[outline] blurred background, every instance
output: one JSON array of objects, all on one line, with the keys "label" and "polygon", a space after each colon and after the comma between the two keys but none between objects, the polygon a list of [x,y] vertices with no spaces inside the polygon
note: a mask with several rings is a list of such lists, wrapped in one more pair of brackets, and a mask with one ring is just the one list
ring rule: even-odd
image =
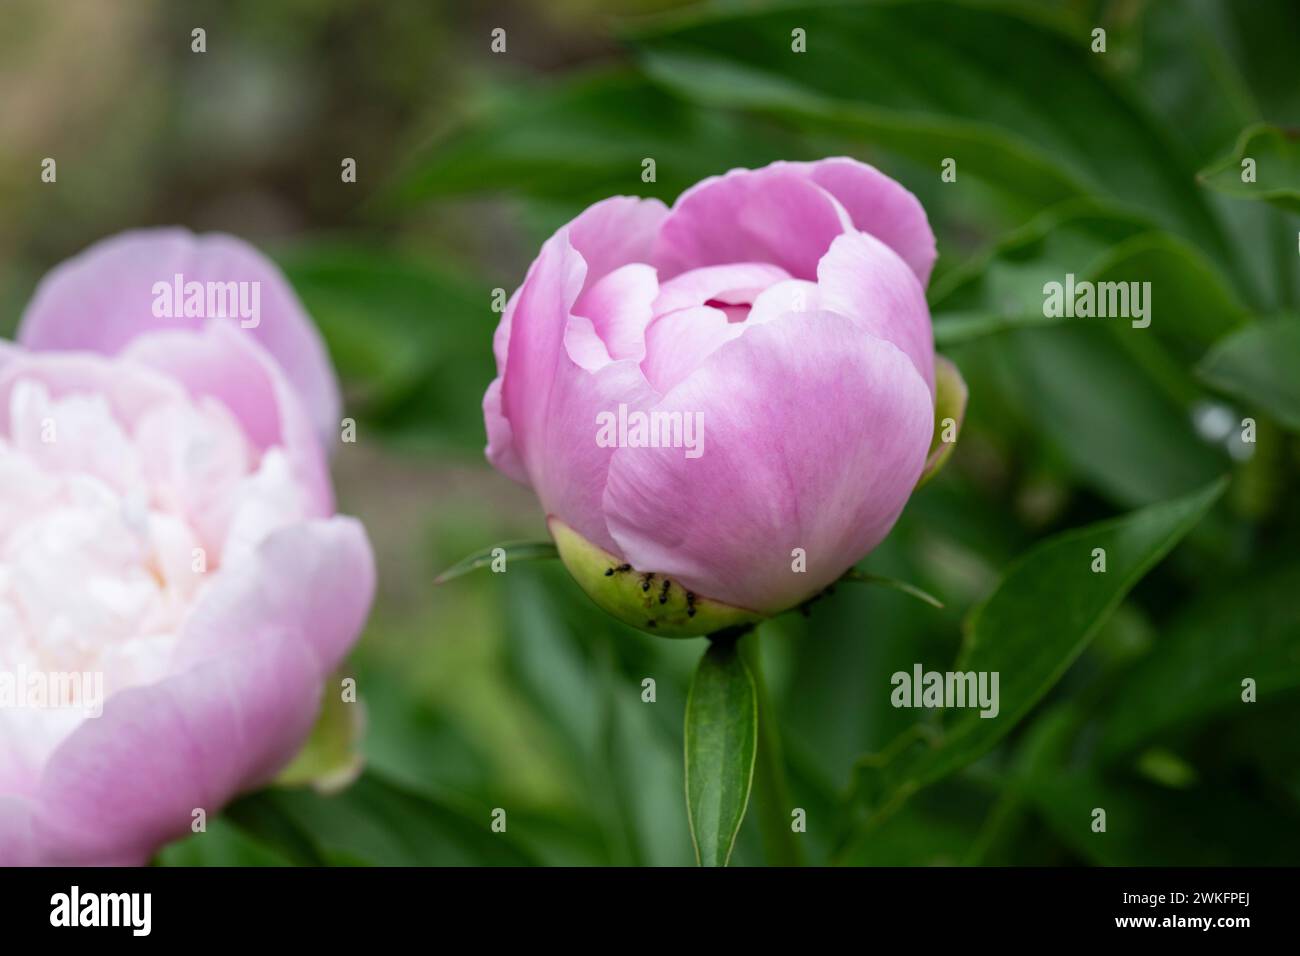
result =
[{"label": "blurred background", "polygon": [[[492,290],[516,288],[541,241],[590,202],[615,193],[674,197],[696,180],[737,166],[845,154],[876,164],[922,198],[941,252],[930,291],[938,348],[957,362],[971,387],[968,420],[948,469],[914,498],[890,539],[861,566],[920,585],[945,601],[941,612],[888,589],[841,588],[810,611],[763,625],[763,653],[809,862],[859,864],[1259,864],[1300,862],[1300,556],[1298,356],[1272,346],[1294,342],[1300,292],[1299,7],[1291,0],[677,4],[652,0],[499,2],[4,0],[0,20],[0,335],[10,337],[41,274],[97,239],[136,226],[171,224],[237,233],[280,262],[324,334],[359,431],[333,458],[340,508],[364,520],[380,561],[378,602],[351,666],[366,713],[328,708],[311,749],[281,788],[244,799],[203,833],[163,850],[160,864],[691,864],[682,788],[682,721],[687,683],[704,642],[649,638],[605,618],[554,565],[521,565],[432,587],[437,572],[487,544],[546,535],[533,495],[486,466],[480,397],[494,373]],[[1046,536],[1197,490],[1224,473],[1234,480],[1216,509],[1132,591],[1051,690],[988,754],[923,790],[886,819],[870,813],[872,757],[928,715],[888,704],[893,671],[948,668],[961,646],[963,619],[1015,557]],[[1042,283],[1066,274],[1153,283],[1154,322],[1148,334],[1122,334],[1128,323],[1043,320]],[[765,861],[755,822],[747,819],[734,862]],[[1240,186],[1240,156],[1260,157],[1260,191]],[[1109,809],[1109,839],[1087,827],[1095,806]],[[1254,417],[1258,441],[1242,444],[1236,422]],[[487,828],[495,807],[509,811],[506,835]],[[44,157],[57,159],[57,184],[39,181]],[[1258,681],[1258,702],[1241,703],[1242,678]],[[641,702],[642,678],[656,678],[657,703]],[[356,159],[357,183],[341,182],[340,163]],[[206,53],[191,52],[193,28],[206,30]],[[493,29],[506,30],[506,52],[491,52]],[[805,30],[807,53],[791,51],[793,29]],[[642,159],[656,160],[656,181],[642,181]],[[301,786],[325,768],[334,786]]]}]

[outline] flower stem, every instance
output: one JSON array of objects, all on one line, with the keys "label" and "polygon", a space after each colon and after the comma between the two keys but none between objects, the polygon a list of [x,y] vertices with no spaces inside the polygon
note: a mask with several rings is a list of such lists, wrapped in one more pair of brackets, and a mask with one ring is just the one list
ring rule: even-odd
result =
[{"label": "flower stem", "polygon": [[739,639],[740,651],[754,679],[758,706],[758,736],[756,762],[754,770],[754,803],[768,864],[776,866],[803,866],[803,852],[796,833],[792,829],[792,812],[794,808],[785,774],[779,731],[761,670],[761,654],[756,630],[751,630]]}]

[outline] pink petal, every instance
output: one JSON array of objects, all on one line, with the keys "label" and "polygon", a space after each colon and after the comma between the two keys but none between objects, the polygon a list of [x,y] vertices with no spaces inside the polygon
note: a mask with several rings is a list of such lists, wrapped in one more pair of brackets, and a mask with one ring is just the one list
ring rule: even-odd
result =
[{"label": "pink petal", "polygon": [[741,335],[747,327],[741,323],[731,323],[722,311],[713,307],[699,306],[673,312],[656,319],[647,332],[647,357],[641,364],[641,369],[656,392],[666,394],[700,365],[721,345]]},{"label": "pink petal", "polygon": [[493,335],[493,351],[499,373],[503,370],[507,359],[512,318],[520,290],[516,290],[507,301],[502,317]]},{"label": "pink petal", "polygon": [[776,283],[789,278],[788,273],[776,266],[764,263],[737,263],[724,265],[704,267],[680,274],[664,283],[653,305],[654,315],[660,315],[694,306],[700,306],[712,301],[738,305],[751,305],[762,291]]},{"label": "pink petal", "polygon": [[502,409],[502,377],[508,358],[509,340],[513,314],[518,300],[519,289],[506,302],[503,315],[493,335],[493,349],[498,373],[484,394],[483,407],[488,442],[485,453],[490,463],[499,470],[517,482],[528,484],[527,474],[514,447],[513,430]]},{"label": "pink petal", "polygon": [[[29,352],[14,350],[9,361],[0,367],[0,408],[10,408],[13,388],[21,378],[42,382],[54,399],[77,393],[94,393],[104,396],[115,418],[131,427],[156,405],[181,399],[185,393],[180,384],[167,376],[141,365],[105,358],[95,354]],[[0,421],[0,429],[8,424]]]},{"label": "pink petal", "polygon": [[578,367],[566,355],[560,360],[549,398],[548,414],[534,437],[538,442],[538,462],[530,468],[531,482],[547,515],[556,515],[592,542],[612,551],[615,547],[606,526],[601,503],[611,457],[616,449],[597,445],[598,416],[607,412],[617,415],[620,403],[632,410],[646,408],[658,399],[638,366],[629,360],[613,362],[593,374]]},{"label": "pink petal", "polygon": [[580,315],[571,315],[565,331],[564,342],[565,349],[571,360],[586,371],[595,372],[612,362],[608,347],[597,331],[592,320]]},{"label": "pink petal", "polygon": [[[828,584],[884,538],[905,505],[925,462],[932,426],[932,399],[909,359],[893,345],[866,332],[843,316],[823,312],[791,315],[747,329],[741,337],[725,345],[653,409],[703,415],[703,454],[690,460],[681,448],[622,448],[614,455],[603,502],[610,530],[622,554],[637,568],[665,574],[705,596],[762,612],[788,608]],[[792,572],[792,549],[806,552],[807,572]]]},{"label": "pink petal", "polygon": [[14,795],[0,794],[0,866],[12,867],[37,865],[39,860],[32,823],[33,807],[28,798]]},{"label": "pink petal", "polygon": [[832,194],[848,212],[856,229],[873,235],[895,251],[915,273],[923,287],[927,285],[937,254],[935,239],[924,210],[918,199],[902,185],[870,165],[844,156],[807,163],[794,163],[814,182]]},{"label": "pink petal", "polygon": [[658,199],[643,199],[618,195],[592,205],[566,226],[571,245],[586,263],[586,286],[591,287],[615,270],[630,263],[644,263],[649,261],[653,241],[669,211]]},{"label": "pink petal", "polygon": [[178,673],[159,684],[125,691],[108,699],[102,717],[85,721],[55,752],[45,770],[36,803],[41,810],[37,825],[42,863],[142,863],[158,845],[188,832],[194,808],[203,808],[210,818],[235,795],[266,783],[300,748],[314,724],[324,680],[360,632],[374,589],[373,559],[363,529],[352,519],[336,518],[287,528],[263,542],[256,564],[226,572],[205,592],[187,625]]},{"label": "pink petal", "polygon": [[588,287],[580,296],[573,308],[574,315],[590,319],[594,330],[607,350],[607,360],[631,359],[639,362],[645,355],[645,331],[653,316],[652,305],[659,291],[655,270],[648,265],[635,263],[619,267]]},{"label": "pink petal", "polygon": [[42,864],[143,864],[155,848],[188,832],[194,809],[203,809],[210,819],[236,794],[266,781],[304,742],[314,722],[323,681],[305,644],[294,633],[272,633],[256,655],[211,661],[156,685],[126,690],[108,699],[102,717],[85,721],[50,758],[37,798]]},{"label": "pink petal", "polygon": [[[499,375],[489,387],[483,403],[489,441],[486,454],[491,462],[512,478],[537,486],[538,453],[525,453],[525,435],[536,434],[549,400],[549,373],[537,368],[537,362],[557,362],[570,326],[570,314],[585,291],[599,307],[616,288],[645,288],[647,273],[636,269],[622,274],[606,289],[596,289],[602,278],[628,264],[644,262],[667,211],[660,201],[616,196],[593,205],[551,237],[529,269],[523,285],[511,297],[492,340]],[[595,369],[604,361],[591,340],[583,342],[584,333],[595,333],[595,324],[587,331],[578,323],[574,344],[581,358]],[[533,318],[528,321],[527,344],[516,347],[513,341],[517,311],[526,293]],[[620,349],[629,341],[622,324],[629,319],[636,321],[635,307],[626,315],[609,321]],[[607,541],[597,507],[588,505],[585,527]],[[542,393],[533,395],[518,381],[510,382],[507,373],[513,362],[515,378],[538,384]],[[615,380],[628,376],[627,370],[612,373]],[[538,279],[545,259],[547,263],[546,277]],[[576,497],[591,499],[591,490]],[[519,419],[511,413],[512,397]],[[566,352],[565,364],[576,365]],[[524,355],[539,346],[542,352]]]},{"label": "pink petal", "polygon": [[656,398],[635,362],[628,360],[611,362],[593,373],[582,368],[571,357],[564,343],[570,312],[583,285],[587,266],[570,243],[567,229],[548,239],[519,294],[513,314],[509,355],[501,387],[501,409],[512,430],[514,448],[547,514],[557,515],[586,538],[607,548],[613,546],[599,505],[612,449],[597,445],[597,416],[604,411],[616,411],[619,403],[641,408]]},{"label": "pink petal", "polygon": [[250,245],[234,237],[220,234],[195,236],[185,229],[134,230],[99,242],[51,271],[42,281],[23,317],[17,341],[26,347],[39,350],[88,350],[114,355],[142,333],[164,329],[198,329],[206,320],[194,317],[158,318],[153,315],[154,283],[171,283],[177,273],[187,282],[257,282],[260,290],[260,323],[254,328],[240,328],[239,318],[220,319],[259,342],[280,365],[289,382],[297,390],[318,435],[328,444],[338,428],[340,404],[337,382],[319,334],[278,267]]},{"label": "pink petal", "polygon": [[133,340],[121,354],[124,360],[164,373],[185,387],[191,397],[211,396],[227,406],[259,452],[276,445],[284,447],[299,479],[312,490],[317,517],[333,513],[333,497],[325,458],[297,393],[289,386],[279,367],[256,342],[221,320],[213,320],[198,332],[166,331],[147,333]]},{"label": "pink petal", "polygon": [[794,277],[808,279],[815,277],[817,263],[835,237],[855,227],[847,213],[831,194],[816,184],[795,165],[778,162],[759,170],[733,170],[723,176],[706,179],[683,193],[662,225],[652,261],[659,266],[661,279],[674,277],[690,269],[731,263],[756,262],[775,264]]},{"label": "pink petal", "polygon": [[255,655],[261,643],[277,630],[294,630],[307,644],[322,674],[332,671],[358,636],[364,624],[376,585],[374,557],[365,529],[358,520],[343,515],[290,526],[271,534],[256,550],[257,560],[241,566],[227,567],[202,595],[189,616],[178,662],[182,666],[231,655]]},{"label": "pink petal", "polygon": [[486,451],[486,456],[492,465],[506,475],[519,483],[528,484],[528,476],[515,450],[511,425],[501,411],[501,392],[502,380],[499,376],[490,383],[483,400],[483,409],[488,440]]},{"label": "pink petal", "polygon": [[821,308],[847,316],[866,331],[892,342],[910,358],[932,393],[934,389],[934,350],[932,326],[924,289],[903,260],[881,241],[865,233],[854,233],[836,239],[818,266],[818,296]]},{"label": "pink petal", "polygon": [[[603,308],[612,300],[616,289],[635,292],[644,287],[647,276],[643,266],[614,280],[614,284],[602,290],[595,289],[607,275],[625,266],[645,263],[649,259],[653,241],[668,211],[658,199],[612,197],[594,204],[551,237],[565,231],[571,245],[586,265],[581,293],[584,307]],[[499,373],[503,373],[508,355],[513,316],[522,287],[509,298],[493,338],[493,347]],[[528,271],[524,285],[528,282],[539,264],[535,259]],[[579,308],[578,314],[589,314]]]},{"label": "pink petal", "polygon": [[771,321],[791,312],[798,313],[820,311],[820,292],[817,284],[806,280],[792,279],[774,284],[763,291],[754,301],[746,321],[751,326]]}]

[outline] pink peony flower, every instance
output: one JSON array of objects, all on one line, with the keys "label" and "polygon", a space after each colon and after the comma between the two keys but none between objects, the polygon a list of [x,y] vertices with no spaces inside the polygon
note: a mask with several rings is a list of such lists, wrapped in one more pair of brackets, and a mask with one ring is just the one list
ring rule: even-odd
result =
[{"label": "pink peony flower", "polygon": [[[0,864],[141,864],[164,842],[190,832],[197,809],[210,817],[235,795],[267,782],[295,755],[313,726],[326,679],[359,635],[373,594],[375,570],[367,536],[356,520],[335,515],[322,440],[338,427],[338,390],[320,339],[286,281],[271,263],[239,239],[163,230],[124,234],[96,245],[47,276],[22,320],[17,346],[0,342]],[[237,308],[240,282],[257,289],[257,322]],[[194,293],[164,309],[162,287],[177,278]],[[233,288],[235,307],[209,314]]]},{"label": "pink peony flower", "polygon": [[[616,196],[592,206],[548,240],[506,309],[493,341],[499,370],[484,399],[489,458],[497,468],[536,490],[565,564],[597,602],[635,625],[666,634],[697,634],[792,607],[832,582],[886,537],[920,479],[950,450],[936,442],[936,358],[925,290],[937,250],[924,211],[914,195],[876,169],[848,158],[780,164],[704,180],[683,194],[670,211],[657,201]],[[966,395],[954,368],[943,362],[939,374],[960,418]]]}]

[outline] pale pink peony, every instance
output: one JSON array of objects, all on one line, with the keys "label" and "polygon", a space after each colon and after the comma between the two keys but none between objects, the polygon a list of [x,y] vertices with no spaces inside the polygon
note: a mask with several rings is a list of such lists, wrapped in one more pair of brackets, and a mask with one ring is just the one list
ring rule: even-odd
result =
[{"label": "pale pink peony", "polygon": [[[335,515],[322,437],[337,428],[338,390],[319,337],[281,274],[255,250],[234,238],[158,230],[110,238],[55,270],[43,283],[23,319],[16,346],[0,342],[0,675],[102,674],[102,715],[29,698],[0,710],[0,864],[141,864],[163,843],[189,832],[196,808],[212,817],[232,797],[266,782],[295,755],[313,726],[326,679],[359,635],[372,598],[375,572],[369,543],[358,521]],[[259,327],[241,328],[238,318],[155,317],[153,286],[179,272],[192,279],[261,283]]]},{"label": "pale pink peony", "polygon": [[[936,358],[925,290],[937,250],[921,203],[899,184],[870,166],[846,158],[811,163],[782,163],[705,180],[684,193],[670,211],[657,201],[616,196],[592,206],[548,240],[503,314],[494,342],[499,373],[484,397],[489,459],[505,473],[535,489],[571,570],[592,591],[589,571],[620,561],[689,589],[691,596],[766,615],[792,606],[831,583],[887,536],[931,459],[935,417]],[[699,415],[704,440],[696,458],[677,447],[610,447],[597,440],[597,417],[620,409]],[[586,572],[575,570],[571,532],[600,551]],[[806,554],[806,571],[795,571],[794,548]]]}]

